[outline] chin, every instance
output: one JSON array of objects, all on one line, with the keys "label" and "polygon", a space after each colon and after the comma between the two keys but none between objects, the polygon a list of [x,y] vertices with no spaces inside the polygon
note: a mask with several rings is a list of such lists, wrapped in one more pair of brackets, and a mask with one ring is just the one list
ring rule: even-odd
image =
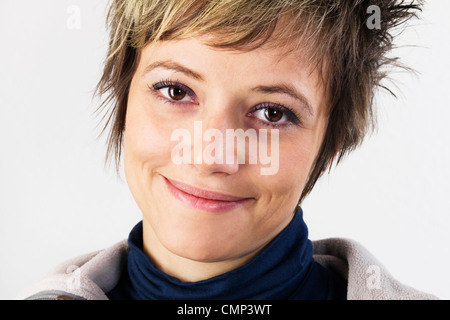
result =
[{"label": "chin", "polygon": [[176,246],[171,251],[175,254],[179,256],[193,261],[206,263],[213,262],[224,261],[234,259],[239,257],[243,255],[243,253],[236,252],[236,247],[231,250],[224,250],[222,246],[218,245],[214,246],[207,244],[200,244],[198,245],[194,245],[188,248],[184,247],[180,247]]},{"label": "chin", "polygon": [[248,252],[252,242],[252,237],[249,232],[248,221],[241,219],[246,214],[237,212],[220,216],[211,216],[211,214],[197,213],[190,212],[180,215],[180,210],[174,210],[179,214],[175,223],[167,221],[166,228],[161,223],[157,232],[159,240],[164,247],[177,256],[196,261],[209,262],[222,261],[238,257]]},{"label": "chin", "polygon": [[200,262],[212,262],[223,261],[239,257],[245,253],[245,246],[241,246],[231,243],[229,239],[223,240],[220,235],[216,235],[215,239],[204,239],[206,238],[199,239],[198,234],[193,235],[185,235],[183,241],[179,241],[179,237],[174,236],[170,236],[160,240],[163,246],[173,254],[189,260]]}]

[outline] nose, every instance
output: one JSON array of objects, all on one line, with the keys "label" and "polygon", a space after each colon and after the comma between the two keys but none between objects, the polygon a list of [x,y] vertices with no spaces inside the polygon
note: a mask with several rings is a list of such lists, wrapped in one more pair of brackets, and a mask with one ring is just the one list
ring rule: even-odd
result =
[{"label": "nose", "polygon": [[237,157],[236,144],[227,139],[227,132],[234,131],[237,125],[237,120],[232,112],[224,110],[212,110],[205,113],[201,120],[195,121],[194,126],[194,165],[198,171],[204,174],[216,174],[229,175],[237,173],[240,169],[240,165]]}]

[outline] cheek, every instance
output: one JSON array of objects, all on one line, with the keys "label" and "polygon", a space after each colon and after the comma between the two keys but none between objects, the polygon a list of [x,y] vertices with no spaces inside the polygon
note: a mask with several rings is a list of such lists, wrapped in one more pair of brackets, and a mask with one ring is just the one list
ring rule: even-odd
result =
[{"label": "cheek", "polygon": [[127,112],[124,141],[124,150],[125,164],[132,165],[149,165],[151,170],[155,166],[162,165],[170,156],[171,147],[169,142],[171,131],[159,117],[154,113],[152,113],[151,106],[148,106],[148,102],[143,99],[130,95]]},{"label": "cheek", "polygon": [[149,163],[153,163],[156,165],[162,161],[167,153],[168,153],[170,159],[170,151],[166,152],[169,147],[167,142],[166,133],[157,126],[150,123],[143,124],[140,118],[136,123],[132,120],[127,122],[127,127],[125,131],[124,146],[125,162]]},{"label": "cheek", "polygon": [[130,96],[128,103],[124,140],[124,167],[127,183],[136,201],[142,209],[146,209],[148,191],[152,184],[154,174],[160,168],[167,165],[171,160],[171,145],[170,141],[171,129],[165,126],[165,122],[153,112],[151,110],[146,101],[142,101],[137,98]]},{"label": "cheek", "polygon": [[279,166],[276,174],[269,176],[260,175],[259,180],[259,186],[264,185],[264,189],[271,194],[272,202],[275,197],[280,201],[286,201],[296,204],[299,199],[307,180],[317,152],[317,147],[315,143],[311,143],[308,139],[293,139],[289,141],[280,141],[278,152],[279,156],[278,159]]},{"label": "cheek", "polygon": [[284,188],[286,193],[294,191],[296,194],[301,193],[307,178],[312,163],[314,158],[313,151],[309,146],[300,143],[293,145],[290,144],[280,145],[279,156],[279,171],[276,178]]}]

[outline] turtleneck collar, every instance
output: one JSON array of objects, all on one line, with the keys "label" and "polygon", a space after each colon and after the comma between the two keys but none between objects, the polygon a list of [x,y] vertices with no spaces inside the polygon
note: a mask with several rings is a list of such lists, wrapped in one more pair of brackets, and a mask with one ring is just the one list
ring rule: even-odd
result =
[{"label": "turtleneck collar", "polygon": [[[314,262],[312,244],[308,237],[308,230],[302,216],[304,212],[299,208],[288,226],[283,230],[256,256],[248,263],[238,268],[218,276],[197,282],[183,282],[176,278],[166,274],[156,267],[143,251],[142,221],[137,224],[130,233],[128,241],[130,249],[128,257],[127,267],[118,285],[109,295],[109,298],[163,300],[239,299],[326,299],[330,294],[330,277],[327,271]],[[322,286],[324,290],[318,290],[317,288]]]}]

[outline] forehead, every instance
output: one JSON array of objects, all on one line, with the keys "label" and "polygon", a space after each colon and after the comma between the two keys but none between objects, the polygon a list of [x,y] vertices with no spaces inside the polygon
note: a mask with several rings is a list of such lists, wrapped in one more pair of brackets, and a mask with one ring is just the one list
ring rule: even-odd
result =
[{"label": "forehead", "polygon": [[182,68],[191,72],[192,77],[209,83],[251,85],[267,85],[275,83],[283,83],[297,88],[302,91],[309,92],[309,99],[317,101],[319,96],[324,95],[318,72],[313,69],[300,49],[295,50],[291,48],[266,45],[250,50],[241,50],[225,48],[216,48],[208,45],[204,38],[198,38],[164,41],[160,41],[148,45],[141,50],[138,73],[144,75],[156,66],[174,66],[170,69],[175,72]]},{"label": "forehead", "polygon": [[[165,57],[188,63],[192,67],[196,66],[196,69],[202,69],[207,73],[213,72],[217,69],[222,69],[225,65],[229,68],[238,66],[239,70],[244,73],[248,70],[265,72],[270,70],[275,73],[283,67],[288,65],[298,71],[305,69],[305,65],[302,61],[300,52],[293,52],[288,54],[283,48],[278,48],[262,47],[251,50],[240,50],[224,48],[216,48],[208,45],[200,38],[191,38],[178,40],[162,41],[146,46],[142,51],[141,60],[143,64]],[[208,71],[208,66],[216,65],[214,69]]]},{"label": "forehead", "polygon": [[214,88],[237,97],[254,93],[267,94],[283,94],[302,106],[308,117],[321,117],[326,114],[326,105],[325,92],[321,84],[317,71],[311,69],[301,51],[289,48],[266,45],[251,50],[219,49],[208,45],[204,38],[190,38],[178,40],[160,41],[148,45],[142,49],[138,69],[135,73],[147,81],[162,80],[152,78],[159,77],[164,78],[175,77],[182,81],[187,77],[200,83],[208,88]]}]

